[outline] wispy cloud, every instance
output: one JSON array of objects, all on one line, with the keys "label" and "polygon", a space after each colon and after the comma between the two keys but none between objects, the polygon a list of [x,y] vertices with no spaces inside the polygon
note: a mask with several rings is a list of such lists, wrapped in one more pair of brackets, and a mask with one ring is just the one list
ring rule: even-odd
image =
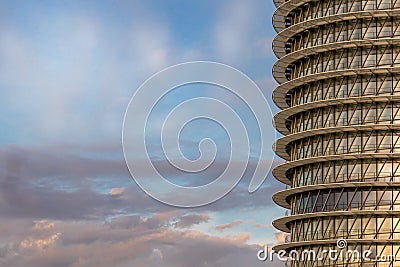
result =
[{"label": "wispy cloud", "polygon": [[226,224],[218,225],[214,228],[217,230],[222,231],[226,229],[232,228],[238,225],[243,224],[243,221],[239,220],[236,220],[232,222]]}]

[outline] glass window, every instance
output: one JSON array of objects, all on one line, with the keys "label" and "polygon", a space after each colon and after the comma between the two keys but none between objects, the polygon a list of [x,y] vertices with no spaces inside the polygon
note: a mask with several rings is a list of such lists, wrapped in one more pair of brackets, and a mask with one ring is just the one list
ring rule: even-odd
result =
[{"label": "glass window", "polygon": [[376,5],[376,0],[362,0],[363,11],[364,10],[375,10],[377,8]]},{"label": "glass window", "polygon": [[393,171],[392,169],[393,177],[393,181],[400,182],[400,161],[396,160],[393,160]]},{"label": "glass window", "polygon": [[370,48],[368,48],[363,50],[362,54],[363,62],[363,66],[366,67],[371,67],[376,66],[377,59],[376,56],[376,51],[374,47]]},{"label": "glass window", "polygon": [[338,210],[342,210],[346,209],[346,208],[348,204],[347,192],[345,192],[347,191],[343,192],[340,196],[338,200],[337,207]]},{"label": "glass window", "polygon": [[400,64],[400,48],[398,47],[393,47],[393,64],[397,65]]},{"label": "glass window", "polygon": [[[393,224],[392,228],[394,233],[393,238],[394,239],[400,239],[400,218],[393,217],[392,220],[393,220]],[[400,245],[396,245],[399,249],[400,249]],[[400,251],[400,250],[396,250],[396,251]]]},{"label": "glass window", "polygon": [[400,92],[400,77],[398,76],[393,76],[393,92]]},{"label": "glass window", "polygon": [[354,1],[349,1],[349,6],[350,6],[349,8],[351,12],[360,11],[361,9],[361,0],[352,0]]},{"label": "glass window", "polygon": [[391,190],[389,191],[377,191],[377,201],[378,209],[382,209],[385,210],[389,209],[391,204],[392,204],[392,192]]},{"label": "glass window", "polygon": [[363,33],[363,38],[370,39],[375,39],[377,35],[376,33],[377,33],[375,21],[375,19],[372,19],[368,20],[364,20],[362,25]]},{"label": "glass window", "polygon": [[349,201],[351,201],[351,208],[359,209],[361,206],[361,192],[357,191],[358,192],[349,192],[348,199],[349,197]]},{"label": "glass window", "polygon": [[363,226],[364,232],[367,237],[371,237],[375,235],[376,231],[376,218],[374,217],[370,218],[363,218]]},{"label": "glass window", "polygon": [[348,165],[348,170],[349,180],[352,181],[360,181],[361,179],[361,165],[353,162],[349,162]]},{"label": "glass window", "polygon": [[388,152],[386,153],[390,153],[391,152],[392,144],[392,138],[390,134],[386,134],[382,133],[383,134],[377,135],[377,139],[378,149],[377,147],[378,152],[383,153]]},{"label": "glass window", "polygon": [[392,83],[391,78],[390,76],[386,78],[384,77],[379,77],[378,75],[377,80],[377,94],[380,94],[391,93],[392,89]]},{"label": "glass window", "polygon": [[[337,94],[339,98],[341,97],[343,98],[348,96],[347,93],[347,84],[346,79],[344,76],[343,78],[339,78],[335,80],[335,90],[339,93]],[[348,67],[343,67],[346,68]]]},{"label": "glass window", "polygon": [[367,77],[367,79],[363,83],[363,87],[364,95],[375,95],[376,91],[376,76],[371,76],[373,77]]},{"label": "glass window", "polygon": [[322,211],[323,205],[323,196],[324,195],[320,194],[319,195],[316,202],[315,211],[319,212]]},{"label": "glass window", "polygon": [[375,103],[370,103],[368,104],[364,104],[363,107],[363,114],[365,123],[374,123],[376,119],[376,107]]},{"label": "glass window", "polygon": [[378,0],[377,3],[378,4],[377,8],[380,9],[388,9],[392,7],[392,5],[391,0]]},{"label": "glass window", "polygon": [[357,40],[361,39],[361,24],[356,21],[350,21],[348,25],[348,35],[350,40]]},{"label": "glass window", "polygon": [[361,117],[362,119],[362,107],[359,105],[350,105],[349,108],[349,123],[350,125],[354,125],[361,124],[362,122]]},{"label": "glass window", "polygon": [[391,37],[392,35],[392,29],[390,20],[378,20],[377,23],[377,28],[378,36],[381,37]]},{"label": "glass window", "polygon": [[345,22],[341,22],[343,23],[338,23],[335,30],[336,36],[336,40],[340,42],[349,40],[348,39],[347,28],[347,26]]},{"label": "glass window", "polygon": [[360,96],[362,89],[361,91],[362,86],[361,81],[361,77],[359,76],[355,78],[351,77],[348,78],[348,94],[351,96]]},{"label": "glass window", "polygon": [[388,45],[387,47],[383,47],[379,48],[377,56],[377,61],[379,66],[391,66],[392,64],[392,52],[390,47]]},{"label": "glass window", "polygon": [[376,191],[362,191],[362,202],[365,210],[366,209],[370,209],[368,210],[374,209],[374,208],[376,204]]}]

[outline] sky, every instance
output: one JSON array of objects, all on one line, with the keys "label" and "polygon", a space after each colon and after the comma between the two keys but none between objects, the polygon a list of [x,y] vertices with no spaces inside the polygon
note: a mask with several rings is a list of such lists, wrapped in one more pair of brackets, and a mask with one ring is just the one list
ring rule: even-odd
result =
[{"label": "sky", "polygon": [[[167,67],[188,61],[205,60],[227,64],[243,72],[256,82],[269,102],[273,113],[278,111],[270,98],[276,84],[272,77],[271,68],[276,59],[271,49],[271,42],[275,34],[271,24],[271,18],[275,8],[271,0],[229,1],[138,0],[134,1],[0,1],[0,143],[0,266],[80,267],[93,266],[137,267],[158,266],[167,267],[238,266],[283,266],[278,262],[258,262],[256,252],[266,244],[270,247],[284,241],[284,235],[272,227],[272,221],[284,215],[285,210],[272,203],[272,193],[285,188],[269,174],[259,191],[249,194],[247,189],[256,161],[251,159],[245,176],[234,190],[217,202],[197,208],[176,208],[161,203],[146,195],[132,179],[124,161],[121,142],[123,118],[130,99],[142,83],[152,75]],[[149,150],[160,171],[164,171],[173,182],[194,186],[210,182],[226,162],[229,149],[226,133],[220,126],[209,121],[196,121],[182,129],[182,151],[190,160],[199,157],[197,145],[202,138],[211,137],[219,148],[214,167],[200,175],[176,174],[163,160],[156,132],[166,112],[184,100],[203,95],[217,98],[231,105],[240,115],[250,111],[219,87],[208,85],[199,85],[169,94],[151,116]],[[260,141],[250,115],[243,115],[248,122],[252,153],[257,154]],[[266,158],[275,165],[282,161],[271,154]],[[274,139],[274,135],[262,138]]]}]

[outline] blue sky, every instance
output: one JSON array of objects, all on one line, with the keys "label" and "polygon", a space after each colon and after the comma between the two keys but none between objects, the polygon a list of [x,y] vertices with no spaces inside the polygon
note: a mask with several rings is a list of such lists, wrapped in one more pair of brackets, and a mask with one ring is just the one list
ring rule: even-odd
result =
[{"label": "blue sky", "polygon": [[[272,193],[284,187],[269,176],[260,190],[252,194],[247,192],[250,176],[247,174],[237,188],[219,202],[198,209],[179,209],[167,206],[146,196],[131,179],[124,163],[121,145],[121,131],[124,112],[135,90],[150,76],[168,66],[192,60],[210,60],[230,65],[245,73],[259,85],[275,113],[278,109],[272,104],[271,95],[275,85],[270,71],[275,59],[270,45],[275,33],[271,24],[271,17],[275,8],[272,1],[162,1],[153,1],[1,1],[0,6],[0,167],[2,171],[0,197],[0,249],[0,262],[8,266],[93,266],[188,266],[205,266],[208,262],[213,266],[276,265],[256,262],[256,254],[260,243],[276,244],[282,241],[282,235],[271,227],[272,220],[283,215],[284,211],[271,202]],[[189,158],[198,156],[197,142],[211,131],[221,149],[218,160],[223,163],[227,145],[225,132],[209,122],[199,121],[183,131],[184,141],[183,151]],[[244,115],[248,110],[222,91],[210,86],[192,86],[191,90],[174,92],[153,116],[156,120],[179,101],[204,94],[224,100]],[[210,178],[208,174],[189,180],[190,184],[202,183]],[[250,130],[254,151],[257,151],[257,132]],[[178,176],[170,178],[178,181],[186,177]],[[161,152],[152,150],[155,157]],[[217,168],[209,173],[219,173]],[[275,160],[271,153],[269,160]]]}]

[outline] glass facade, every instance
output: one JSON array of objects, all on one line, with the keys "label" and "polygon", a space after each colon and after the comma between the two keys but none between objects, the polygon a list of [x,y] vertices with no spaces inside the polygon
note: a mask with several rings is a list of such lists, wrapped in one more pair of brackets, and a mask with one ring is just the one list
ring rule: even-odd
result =
[{"label": "glass facade", "polygon": [[287,266],[301,267],[316,266],[366,266],[391,267],[400,266],[400,0],[323,0],[319,1],[297,0],[274,0],[277,9],[273,17],[273,25],[278,33],[273,42],[273,49],[278,58],[272,72],[279,85],[275,90],[273,97],[276,105],[283,110],[275,117],[275,123],[284,136],[276,141],[276,153],[287,161],[275,167],[274,174],[277,179],[287,184],[287,189],[276,193],[274,197],[275,202],[289,210],[285,216],[274,221],[274,225],[280,230],[290,234],[285,243],[275,246],[275,250],[283,249],[300,253],[312,250],[317,253],[328,249],[337,250],[337,239],[347,240],[347,249],[360,251],[370,250],[373,257],[388,256],[389,260],[337,259],[333,260],[326,255],[319,260],[295,259],[287,262]]},{"label": "glass facade", "polygon": [[293,107],[295,106],[323,100],[328,100],[346,98],[350,98],[355,100],[361,97],[376,96],[388,96],[395,95],[400,93],[400,75],[388,73],[387,74],[381,75],[348,76],[331,79],[326,79],[303,84],[294,88],[288,96],[290,99],[290,106]]}]

